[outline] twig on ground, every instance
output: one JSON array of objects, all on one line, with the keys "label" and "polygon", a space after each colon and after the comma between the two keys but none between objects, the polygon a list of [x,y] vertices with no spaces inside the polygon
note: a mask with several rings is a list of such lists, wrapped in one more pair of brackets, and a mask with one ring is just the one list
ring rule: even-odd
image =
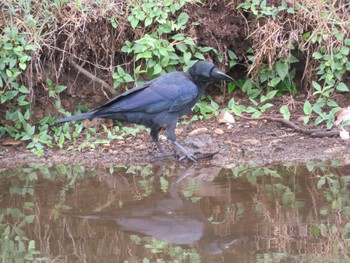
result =
[{"label": "twig on ground", "polygon": [[[339,136],[340,129],[338,128],[333,128],[332,130],[322,129],[311,129],[303,128],[288,120],[281,118],[272,117],[268,116],[264,116],[257,118],[252,118],[247,116],[241,115],[237,115],[240,117],[244,119],[251,120],[265,120],[274,121],[282,123],[298,132],[309,135],[309,136],[314,137],[332,137]],[[350,129],[346,130],[349,131],[349,130]]]}]

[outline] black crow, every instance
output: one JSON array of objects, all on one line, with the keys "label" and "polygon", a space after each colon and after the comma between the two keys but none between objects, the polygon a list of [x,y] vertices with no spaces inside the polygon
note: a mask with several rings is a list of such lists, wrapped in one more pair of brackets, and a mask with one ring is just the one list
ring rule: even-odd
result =
[{"label": "black crow", "polygon": [[166,154],[158,139],[158,133],[162,127],[167,127],[167,139],[190,160],[196,161],[196,156],[176,141],[175,128],[179,117],[190,111],[203,94],[207,86],[210,82],[223,80],[230,81],[234,81],[234,79],[217,69],[213,63],[205,61],[198,61],[186,72],[174,72],[168,73],[131,89],[109,101],[103,105],[88,112],[55,121],[58,123],[95,118],[104,118],[140,124],[150,128],[152,138],[159,149],[162,156]]}]

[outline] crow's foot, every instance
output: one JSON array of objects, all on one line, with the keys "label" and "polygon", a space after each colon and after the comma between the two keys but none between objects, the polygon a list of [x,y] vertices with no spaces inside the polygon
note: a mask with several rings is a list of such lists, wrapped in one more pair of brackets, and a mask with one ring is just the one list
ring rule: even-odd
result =
[{"label": "crow's foot", "polygon": [[171,143],[181,151],[183,155],[179,158],[179,161],[181,161],[187,158],[188,159],[194,162],[198,161],[197,160],[197,157],[190,151],[184,147],[180,144],[175,141]]}]

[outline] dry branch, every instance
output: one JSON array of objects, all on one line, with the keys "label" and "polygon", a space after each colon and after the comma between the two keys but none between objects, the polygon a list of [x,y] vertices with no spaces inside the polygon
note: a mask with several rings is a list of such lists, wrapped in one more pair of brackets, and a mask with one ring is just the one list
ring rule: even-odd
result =
[{"label": "dry branch", "polygon": [[[268,116],[264,116],[259,118],[252,118],[247,116],[241,115],[237,115],[240,117],[244,119],[251,120],[266,120],[280,122],[296,131],[301,133],[306,134],[312,137],[334,137],[339,136],[340,129],[336,128],[331,129],[333,130],[321,129],[311,129],[303,128],[288,120],[281,118],[272,117]],[[345,130],[350,131],[350,128]]]},{"label": "dry branch", "polygon": [[101,79],[97,77],[88,71],[83,68],[79,65],[72,61],[69,61],[69,62],[76,70],[84,75],[93,81],[98,83],[102,85],[102,87],[106,88],[112,95],[116,94],[116,92],[108,83]]}]

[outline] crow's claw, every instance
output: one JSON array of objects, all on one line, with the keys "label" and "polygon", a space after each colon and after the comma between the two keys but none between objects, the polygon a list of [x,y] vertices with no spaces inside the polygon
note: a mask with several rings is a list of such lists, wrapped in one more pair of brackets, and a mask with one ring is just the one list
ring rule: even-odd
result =
[{"label": "crow's claw", "polygon": [[189,152],[187,156],[186,154],[181,156],[178,160],[181,161],[185,160],[186,158],[189,159],[194,162],[197,162],[197,158],[194,154],[190,153]]},{"label": "crow's claw", "polygon": [[180,161],[184,160],[186,158],[190,159],[191,161],[195,162],[197,161],[197,157],[191,152],[180,144],[175,141],[173,141],[172,144],[180,150],[183,154],[184,155],[180,157],[179,160]]}]

